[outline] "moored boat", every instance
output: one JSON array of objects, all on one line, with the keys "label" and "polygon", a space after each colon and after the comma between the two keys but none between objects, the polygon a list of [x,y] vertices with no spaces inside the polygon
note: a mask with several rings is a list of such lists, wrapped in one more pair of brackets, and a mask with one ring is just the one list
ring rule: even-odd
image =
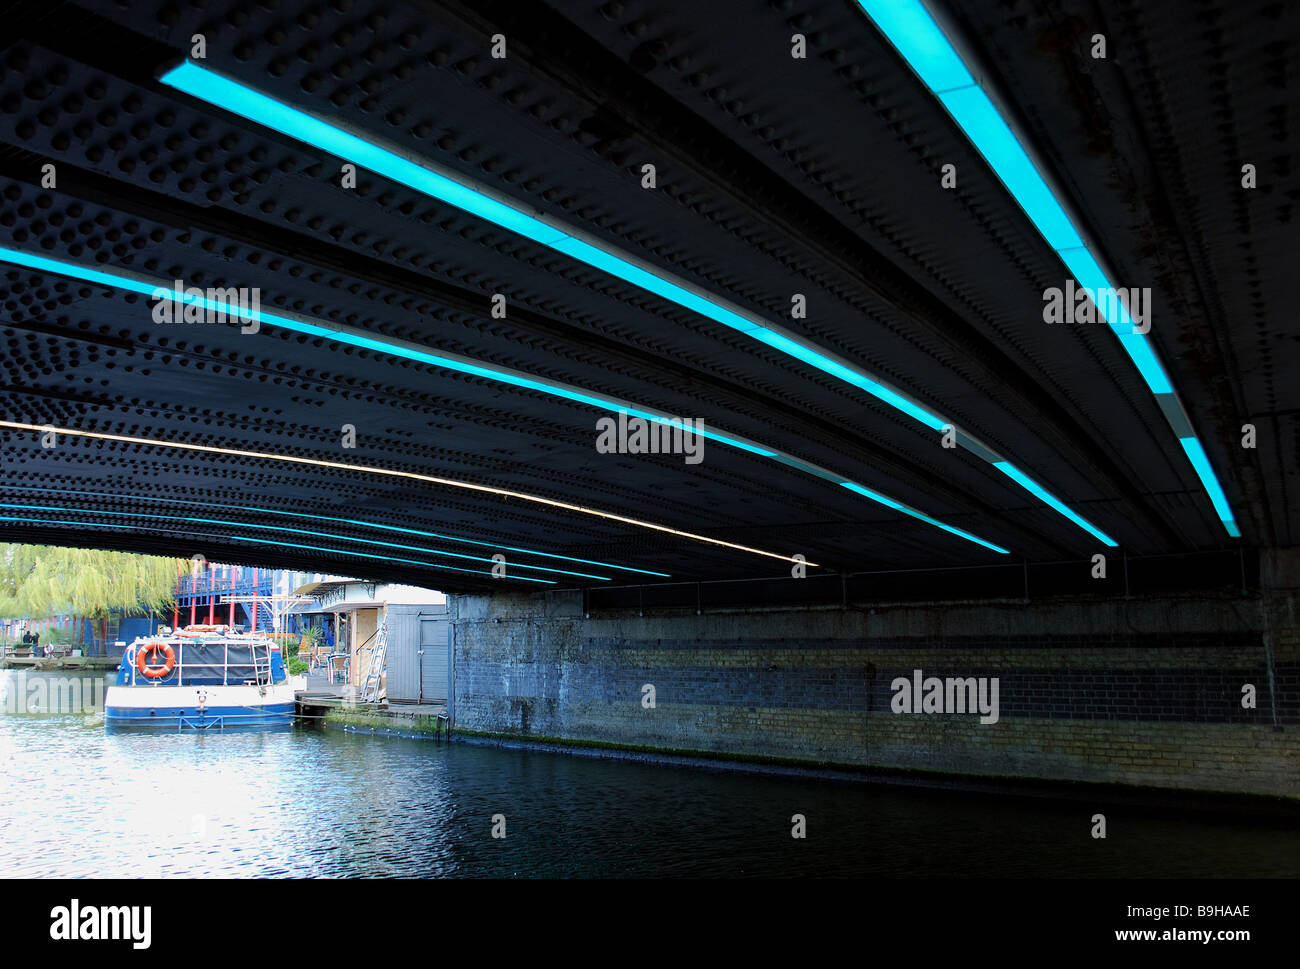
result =
[{"label": "moored boat", "polygon": [[192,625],[174,631],[165,627],[154,635],[138,638],[125,649],[114,685],[108,688],[105,699],[105,723],[111,727],[125,726],[177,730],[225,730],[254,727],[259,729],[292,725],[295,713],[295,690],[287,675],[279,645],[267,637],[236,631],[223,625]]}]

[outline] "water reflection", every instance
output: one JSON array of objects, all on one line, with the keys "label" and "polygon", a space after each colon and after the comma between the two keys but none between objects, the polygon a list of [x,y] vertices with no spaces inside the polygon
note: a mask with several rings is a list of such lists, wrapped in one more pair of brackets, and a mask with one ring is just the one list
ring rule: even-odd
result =
[{"label": "water reflection", "polygon": [[[933,793],[652,765],[316,730],[239,734],[105,732],[102,712],[30,712],[4,705],[16,673],[0,671],[0,760],[5,796],[0,807],[0,874],[7,876],[489,876],[964,875],[1202,877],[1300,874],[1300,831],[1252,822],[1211,823],[1110,813],[1111,837],[1102,843],[1087,837],[1089,808],[1054,802]],[[791,839],[791,816],[807,817],[807,840]],[[491,838],[492,817],[505,815],[506,839]]]}]

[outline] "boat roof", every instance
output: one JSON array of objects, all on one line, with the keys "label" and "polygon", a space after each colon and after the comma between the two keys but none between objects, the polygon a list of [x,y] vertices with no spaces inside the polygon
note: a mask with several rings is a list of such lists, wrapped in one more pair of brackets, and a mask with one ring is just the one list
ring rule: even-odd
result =
[{"label": "boat roof", "polygon": [[226,641],[245,643],[264,644],[278,649],[280,644],[267,634],[237,630],[230,626],[218,624],[192,624],[179,629],[161,630],[145,636],[137,636],[133,643],[154,641],[203,642]]}]

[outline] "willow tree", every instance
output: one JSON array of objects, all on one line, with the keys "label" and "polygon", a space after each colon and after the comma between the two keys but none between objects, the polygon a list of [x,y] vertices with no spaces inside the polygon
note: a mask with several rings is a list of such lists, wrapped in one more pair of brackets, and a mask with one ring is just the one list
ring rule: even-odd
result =
[{"label": "willow tree", "polygon": [[109,616],[114,612],[138,616],[150,611],[164,611],[173,605],[177,577],[191,566],[187,560],[100,550],[8,544],[0,544],[0,615],[11,617],[37,617],[65,613],[73,614],[79,635],[82,618],[101,622],[101,636],[106,639]]}]

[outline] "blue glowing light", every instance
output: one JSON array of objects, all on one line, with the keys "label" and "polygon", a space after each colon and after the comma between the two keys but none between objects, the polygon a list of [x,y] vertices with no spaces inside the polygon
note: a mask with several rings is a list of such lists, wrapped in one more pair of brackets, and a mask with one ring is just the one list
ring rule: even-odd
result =
[{"label": "blue glowing light", "polygon": [[[862,390],[934,431],[946,429],[948,422],[882,382],[807,345],[743,315],[661,273],[644,268],[624,256],[535,218],[516,205],[421,165],[401,155],[193,63],[187,61],[163,75],[162,82],[202,100],[307,143],[538,242],[583,263],[726,326]],[[953,99],[950,106],[1033,221],[1055,245],[1082,245],[1069,220],[1009,128],[993,108],[943,34],[919,4],[862,0],[862,4],[935,92]],[[704,436],[767,457],[778,455],[708,431]],[[567,391],[532,386],[542,391],[610,409],[608,405]],[[289,324],[289,328],[310,333],[302,324]],[[364,345],[336,334],[333,338]]]},{"label": "blue glowing light", "polygon": [[[270,546],[327,552],[344,556],[376,559],[382,561],[418,565],[440,570],[449,570],[484,576],[493,576],[493,573],[461,568],[439,564],[381,555],[309,545],[265,540],[248,536],[232,535],[229,540]],[[554,585],[559,584],[552,580],[507,574],[503,579]]]},{"label": "blue glowing light", "polygon": [[969,86],[975,82],[961,58],[953,48],[946,37],[919,3],[905,2],[898,0],[858,0],[859,4],[931,90],[936,93]]},{"label": "blue glowing light", "polygon": [[[260,310],[248,312],[248,318],[289,330],[465,373],[563,398],[615,413],[621,412],[699,435],[737,449],[773,460],[832,482],[838,482],[839,476],[777,452],[703,427],[687,426],[679,419],[667,417],[592,395],[564,385],[549,383],[511,371],[497,370],[468,361],[427,351],[264,311]],[[81,265],[0,247],[0,260],[42,271],[93,281],[175,301],[174,290],[124,276],[91,269]],[[230,316],[242,311],[239,307],[193,294],[184,294],[181,302],[194,303]],[[981,540],[909,509],[907,514],[978,543],[988,545]],[[940,420],[899,397],[899,405],[914,408],[922,421],[931,422]],[[873,386],[871,392],[881,396],[892,393],[865,378],[860,378]]]},{"label": "blue glowing light", "polygon": [[1241,536],[1225,494],[1214,472],[1202,445],[1198,438],[1190,436],[1180,438],[1180,443],[1210,498],[1216,513],[1234,538]]},{"label": "blue glowing light", "polygon": [[[86,514],[220,525],[274,531],[398,549],[492,564],[493,559],[445,550],[339,535],[317,531],[279,526],[262,525],[237,521],[186,516],[100,510],[90,510],[64,506],[0,503],[0,508]],[[609,581],[608,577],[562,569],[512,562],[512,568],[540,571],[605,581]]]},{"label": "blue glowing light", "polygon": [[[288,330],[427,364],[443,369],[455,371],[573,401],[614,413],[624,412],[699,435],[711,440],[764,457],[775,457],[776,452],[705,427],[688,427],[680,420],[650,413],[560,384],[552,383],[515,372],[476,364],[470,361],[342,330],[338,330],[260,309],[256,311],[191,293],[184,293],[181,302],[202,307],[232,317],[242,313],[246,318]],[[54,273],[174,301],[172,289],[69,262],[47,258],[20,250],[0,247],[0,260],[40,271]]]},{"label": "blue glowing light", "polygon": [[[1109,309],[1116,318],[1106,320],[1153,394],[1172,393],[1173,389],[1164,370],[1151,348],[1146,335],[1133,332],[1133,321],[1122,301],[1101,300],[1096,309],[1104,316]],[[1094,293],[1113,292],[1115,288],[1086,247],[1076,247],[1063,250],[1058,253],[1079,284]]]},{"label": "blue glowing light", "polygon": [[1069,217],[1006,122],[981,88],[973,86],[940,94],[940,100],[1052,248],[1056,249],[1082,246],[1082,240]]},{"label": "blue glowing light", "polygon": [[[460,572],[494,578],[493,573],[440,564],[365,553],[354,551],[284,543],[248,537],[232,536],[232,540],[247,542],[260,545],[306,549],[330,552],[344,556],[366,558],[417,565],[439,570]],[[138,532],[144,530],[139,525],[121,525],[97,521],[82,521],[20,517],[16,516],[0,516],[0,522],[65,526],[86,526]],[[513,581],[521,581],[556,585],[556,581],[509,574],[506,579]],[[90,515],[95,513],[72,510],[80,514]]]},{"label": "blue glowing light", "polygon": [[[1062,201],[1051,188],[1008,123],[980,85],[954,46],[920,0],[857,0],[861,8],[939,100],[1077,281],[1095,293],[1116,290],[1088,249]],[[1111,330],[1153,394],[1173,394],[1172,385],[1145,333],[1135,332],[1129,312],[1121,303],[1112,311]],[[1178,423],[1186,421],[1186,415],[1170,421],[1229,534],[1239,535],[1220,484],[1196,439],[1182,437]],[[1070,519],[1082,524],[1082,519],[1030,481],[1011,475],[1005,461],[994,465]]]},{"label": "blue glowing light", "polygon": [[682,286],[664,278],[604,249],[581,240],[566,236],[551,246],[577,260],[655,294],[669,301],[742,332],[749,332],[759,328],[758,324]]},{"label": "blue glowing light", "polygon": [[1058,512],[1108,546],[1114,547],[1118,544],[1106,534],[1076,513],[1013,465],[1005,461],[994,462],[994,467]]},{"label": "blue glowing light", "polygon": [[[135,501],[159,504],[175,504],[214,509],[249,512],[352,525],[360,527],[437,539],[505,551],[635,573],[668,578],[672,574],[519,547],[402,527],[357,520],[250,506],[233,505],[194,500],[127,495],[117,492],[71,491],[59,488],[46,489],[24,486],[23,491],[52,493],[61,497],[73,495],[82,497],[109,498],[121,501]],[[33,506],[10,506],[15,507],[37,507]]]},{"label": "blue glowing light", "polygon": [[1156,357],[1145,335],[1127,332],[1117,334],[1122,346],[1147,384],[1153,394],[1173,393],[1173,389],[1163,368]]},{"label": "blue glowing light", "polygon": [[517,207],[422,166],[395,153],[232,80],[210,72],[188,61],[163,75],[162,82],[195,97],[296,138],[545,245],[576,260],[747,335],[863,390],[935,430],[946,423],[866,374],[835,361],[796,340],[782,335],[663,274],[641,267],[629,258],[535,219]]},{"label": "blue glowing light", "polygon": [[841,486],[890,508],[939,528],[954,535],[1002,554],[1009,554],[1008,550],[980,538],[970,533],[941,522],[925,514],[910,508],[871,489],[850,481],[841,481]]},{"label": "blue glowing light", "polygon": [[413,188],[543,244],[551,244],[565,234],[516,207],[488,196],[250,88],[185,61],[161,77],[163,83],[252,120]]},{"label": "blue glowing light", "polygon": [[941,430],[947,425],[946,421],[864,374],[837,362],[801,343],[769,329],[761,328],[749,333],[753,338],[806,362],[827,373],[862,389],[934,430]]}]

